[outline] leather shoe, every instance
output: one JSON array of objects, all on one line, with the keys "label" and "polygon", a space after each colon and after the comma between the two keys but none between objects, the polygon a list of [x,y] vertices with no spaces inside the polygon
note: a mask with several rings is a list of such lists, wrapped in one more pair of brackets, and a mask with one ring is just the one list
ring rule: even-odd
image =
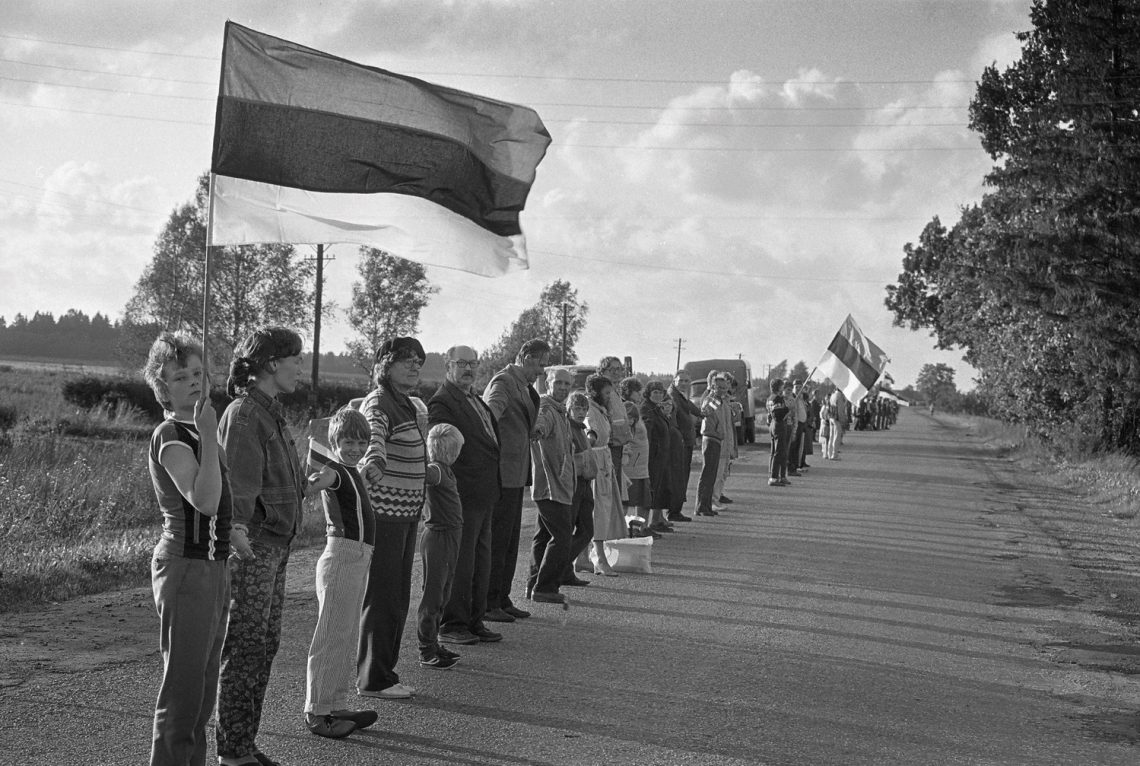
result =
[{"label": "leather shoe", "polygon": [[331,715],[323,715],[305,714],[306,725],[310,732],[318,736],[329,738],[342,738],[348,736],[357,728],[355,723],[350,720],[336,718]]},{"label": "leather shoe", "polygon": [[530,617],[531,613],[525,610],[519,608],[513,605],[502,608],[504,612],[511,617],[521,619]]},{"label": "leather shoe", "polygon": [[561,582],[561,585],[566,586],[582,587],[590,585],[590,581],[579,578],[577,576],[573,576]]},{"label": "leather shoe", "polygon": [[667,515],[667,519],[671,522],[691,522],[692,518],[681,513]]},{"label": "leather shoe", "polygon": [[383,689],[375,691],[369,690],[358,690],[358,696],[382,699],[410,699],[413,695],[415,691],[401,684],[397,683]]},{"label": "leather shoe", "polygon": [[489,609],[484,615],[484,619],[489,621],[509,623],[515,621],[515,617],[510,614],[505,610],[501,608],[496,608],[494,609]]},{"label": "leather shoe", "polygon": [[556,592],[533,591],[531,594],[531,599],[536,602],[549,603],[564,604],[566,599],[563,594]]},{"label": "leather shoe", "polygon": [[732,499],[722,494],[719,498],[718,502],[721,504],[730,504],[734,502]]},{"label": "leather shoe", "polygon": [[438,635],[440,641],[446,643],[468,645],[478,643],[478,637],[468,630],[464,629],[441,631]]},{"label": "leather shoe", "polygon": [[357,729],[364,729],[374,724],[378,719],[378,712],[371,710],[333,710],[330,715],[334,718],[353,722]]},{"label": "leather shoe", "polygon": [[489,643],[501,641],[503,637],[502,634],[492,631],[482,624],[477,624],[471,629],[471,633],[481,642],[487,642]]},{"label": "leather shoe", "polygon": [[716,511],[709,509],[707,510],[697,510],[695,515],[702,516],[717,516],[718,514]]}]

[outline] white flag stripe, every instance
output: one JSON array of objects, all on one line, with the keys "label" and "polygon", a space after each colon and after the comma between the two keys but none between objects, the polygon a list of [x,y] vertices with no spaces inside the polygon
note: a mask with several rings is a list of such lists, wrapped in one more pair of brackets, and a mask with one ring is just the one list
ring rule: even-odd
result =
[{"label": "white flag stripe", "polygon": [[376,247],[397,256],[425,264],[466,271],[483,276],[498,276],[529,267],[524,235],[502,237],[489,232],[468,219],[421,197],[391,193],[357,194],[313,192],[216,175],[212,200],[212,244],[222,246],[275,242],[320,244],[347,243]]}]

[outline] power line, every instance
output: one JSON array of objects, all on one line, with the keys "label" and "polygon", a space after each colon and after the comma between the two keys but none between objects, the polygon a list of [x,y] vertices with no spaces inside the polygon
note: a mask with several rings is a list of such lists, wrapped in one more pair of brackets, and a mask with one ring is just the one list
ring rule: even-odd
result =
[{"label": "power line", "polygon": [[193,125],[213,127],[213,122],[192,121],[124,114],[74,109],[44,105],[15,103],[7,101],[0,101],[1,105],[62,112],[92,116],[99,116],[147,121],[186,125]]},{"label": "power line", "polygon": [[[561,80],[579,82],[626,83],[635,84],[726,84],[725,78],[596,77],[550,74],[473,72],[469,71],[414,71],[402,73],[414,76],[433,77],[444,76],[451,77],[520,79],[527,80]],[[843,79],[831,81],[789,79],[771,81],[780,85],[806,85],[832,87],[839,86],[884,85],[976,84],[977,78],[957,79],[883,79],[851,80]],[[164,56],[218,62],[220,57],[216,56],[114,47],[7,34],[0,34],[0,38],[34,43],[119,52],[132,54]],[[1104,78],[1089,74],[1085,79],[1098,82]],[[1134,75],[1121,75],[1120,79],[1139,79],[1140,74]]]},{"label": "power line", "polygon": [[2,178],[0,178],[0,183],[18,186],[46,193],[57,194],[77,199],[78,201],[89,202],[128,209],[153,215],[163,215],[159,211],[96,198],[84,195],[58,190],[50,190],[43,187]]},{"label": "power line", "polygon": [[[572,118],[546,118],[544,122],[554,124],[577,122],[593,125],[617,125],[683,127],[713,127],[781,129],[786,128],[823,128],[906,127],[910,128],[933,127],[950,127],[961,128],[968,127],[963,123],[834,123],[796,123],[776,124],[705,122],[673,122],[622,120],[611,120]],[[126,96],[135,96],[177,99],[204,102],[216,102],[216,97],[205,97],[135,91],[71,83],[61,83],[0,75],[0,80],[54,87],[120,94]]]},{"label": "power line", "polygon": [[0,58],[0,62],[40,68],[45,68],[70,72],[130,78],[150,80],[180,84],[217,86],[217,80],[188,80],[149,75],[72,67],[16,60],[17,59]]},{"label": "power line", "polygon": [[219,61],[218,57],[160,51],[152,51],[79,43],[5,34],[0,34],[0,38],[34,43],[91,49],[143,55],[154,55],[212,61]]},{"label": "power line", "polygon": [[823,282],[832,283],[885,284],[887,280],[879,279],[872,280],[843,277],[813,277],[777,274],[764,274],[718,270],[710,270],[668,266],[657,263],[642,263],[606,258],[598,258],[539,250],[531,248],[531,252],[568,259],[595,262],[611,265],[620,265],[657,270],[725,277],[763,279],[785,281]]},{"label": "power line", "polygon": [[58,83],[32,79],[17,78],[0,75],[0,80],[53,87],[69,88],[93,91],[115,93],[127,96],[143,96],[209,102],[217,101],[215,97],[202,97],[123,90],[124,89],[102,87],[69,83]]}]

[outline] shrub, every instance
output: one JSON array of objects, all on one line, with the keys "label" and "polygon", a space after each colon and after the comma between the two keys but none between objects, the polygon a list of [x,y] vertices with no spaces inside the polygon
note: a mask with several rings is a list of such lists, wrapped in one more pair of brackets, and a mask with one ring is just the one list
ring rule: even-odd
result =
[{"label": "shrub", "polygon": [[18,416],[16,408],[11,405],[0,404],[0,434],[10,429],[16,424]]},{"label": "shrub", "polygon": [[107,408],[109,412],[126,411],[132,408],[142,411],[155,420],[161,419],[163,412],[148,385],[141,381],[122,378],[102,378],[95,376],[86,376],[63,382],[62,392],[65,400],[81,409],[90,410],[99,407]]}]

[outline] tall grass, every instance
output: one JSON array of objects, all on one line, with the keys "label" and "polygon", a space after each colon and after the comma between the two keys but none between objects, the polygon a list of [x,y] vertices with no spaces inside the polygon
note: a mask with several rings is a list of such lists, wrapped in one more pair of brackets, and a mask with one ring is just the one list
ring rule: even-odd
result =
[{"label": "tall grass", "polygon": [[146,573],[146,545],[153,545],[154,502],[146,467],[145,443],[134,439],[102,440],[80,439],[35,429],[16,429],[8,443],[0,447],[0,522],[4,575],[0,580],[0,611],[92,592],[121,579],[137,580]]},{"label": "tall grass", "polygon": [[[160,534],[161,520],[147,466],[148,439],[154,424],[128,408],[78,411],[64,401],[59,391],[66,374],[5,369],[0,365],[0,402],[16,410],[16,425],[0,436],[0,612],[34,607],[41,604],[116,587],[144,584],[148,580],[150,554]],[[318,504],[306,503],[318,512],[307,511],[301,543],[324,538]],[[299,449],[308,441],[298,438]]]}]

